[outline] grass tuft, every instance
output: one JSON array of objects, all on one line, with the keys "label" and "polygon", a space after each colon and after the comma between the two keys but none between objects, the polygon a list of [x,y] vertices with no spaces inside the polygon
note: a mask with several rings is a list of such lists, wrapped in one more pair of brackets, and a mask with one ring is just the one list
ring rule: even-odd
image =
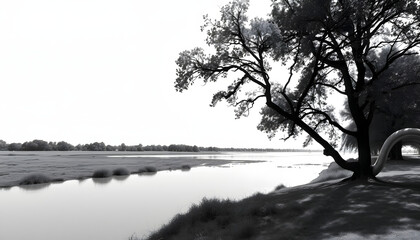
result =
[{"label": "grass tuft", "polygon": [[156,173],[157,171],[158,170],[154,167],[150,166],[145,166],[147,167],[140,168],[138,172],[139,173]]},{"label": "grass tuft", "polygon": [[136,234],[134,234],[132,235],[127,239],[130,240],[141,240]]},{"label": "grass tuft", "polygon": [[228,215],[231,211],[232,202],[230,200],[208,199],[204,198],[201,202],[200,205],[194,205],[190,208],[190,212],[192,215],[194,223],[196,221],[206,222],[214,220],[218,217]]},{"label": "grass tuft", "polygon": [[256,235],[257,232],[255,228],[256,223],[250,219],[245,219],[238,223],[233,230],[233,239],[249,239]]},{"label": "grass tuft", "polygon": [[19,181],[19,185],[29,185],[33,184],[50,183],[52,180],[50,178],[42,174],[33,174],[26,176]]},{"label": "grass tuft", "polygon": [[258,193],[250,197],[242,200],[238,202],[229,200],[211,199],[204,198],[198,205],[192,205],[187,213],[177,215],[167,224],[157,231],[148,236],[147,240],[168,239],[253,239],[261,229],[259,222],[268,220],[279,214],[283,211],[277,207],[277,201],[271,201],[272,196]]},{"label": "grass tuft", "polygon": [[182,165],[181,168],[181,170],[185,171],[189,171],[191,168],[191,166],[189,165]]},{"label": "grass tuft", "polygon": [[282,184],[281,184],[279,185],[275,188],[275,192],[276,191],[280,190],[287,187]]},{"label": "grass tuft", "polygon": [[123,167],[115,169],[114,169],[112,173],[112,175],[117,176],[125,176],[130,174],[129,170],[125,168],[121,168]]},{"label": "grass tuft", "polygon": [[178,235],[179,235],[182,230],[186,228],[194,228],[194,226],[199,226],[200,224],[207,223],[213,221],[216,223],[217,227],[223,229],[232,224],[234,214],[232,210],[233,202],[229,200],[209,199],[204,198],[199,205],[192,205],[189,210],[187,214],[179,214],[174,217],[170,222],[162,227],[159,231],[152,234],[148,239],[183,239],[182,235],[177,238],[173,238]]},{"label": "grass tuft", "polygon": [[92,176],[94,178],[106,178],[111,177],[111,172],[107,169],[101,169],[94,171],[94,172]]}]

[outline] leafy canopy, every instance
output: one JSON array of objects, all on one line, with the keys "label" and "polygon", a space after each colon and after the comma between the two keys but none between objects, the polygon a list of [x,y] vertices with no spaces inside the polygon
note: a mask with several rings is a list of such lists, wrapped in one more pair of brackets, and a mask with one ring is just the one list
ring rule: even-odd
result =
[{"label": "leafy canopy", "polygon": [[[285,133],[284,139],[295,136],[304,130],[308,136],[306,144],[313,139],[325,148],[325,155],[331,155],[338,164],[344,168],[356,171],[355,166],[345,162],[336,150],[336,138],[340,132],[356,138],[359,146],[359,157],[370,167],[369,129],[379,96],[374,88],[382,80],[381,75],[401,57],[415,54],[420,41],[419,11],[418,0],[387,0],[383,1],[361,0],[274,0],[272,14],[268,19],[256,18],[249,20],[246,15],[250,3],[245,0],[236,0],[221,8],[221,16],[219,20],[213,20],[206,16],[202,29],[207,35],[206,43],[215,49],[212,53],[207,53],[201,48],[196,48],[182,52],[176,62],[178,66],[175,87],[180,92],[185,90],[199,78],[208,83],[220,80],[231,82],[227,88],[214,94],[212,101],[213,107],[218,101],[225,100],[236,108],[236,116],[246,115],[258,99],[265,99],[266,106],[261,110],[262,119],[258,128],[273,137],[277,132]],[[332,103],[327,99],[333,93],[340,95],[345,99],[355,128],[349,129],[337,116]],[[283,65],[287,67],[287,73],[275,77],[271,71],[273,66],[277,67]],[[385,57],[379,58],[380,53],[385,53]]]}]

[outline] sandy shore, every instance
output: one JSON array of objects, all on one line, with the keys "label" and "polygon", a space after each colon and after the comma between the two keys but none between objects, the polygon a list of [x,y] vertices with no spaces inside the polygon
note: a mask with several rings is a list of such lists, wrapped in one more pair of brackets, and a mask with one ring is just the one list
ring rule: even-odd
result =
[{"label": "sandy shore", "polygon": [[[309,239],[313,240],[322,239],[372,239],[420,239],[420,158],[411,158],[403,161],[389,161],[383,171],[377,176],[379,180],[366,182],[352,181],[343,182],[339,179],[307,184],[300,186],[281,189],[265,195],[258,195],[230,204],[227,209],[209,215],[209,204],[182,217],[168,225],[162,232],[170,235],[155,235],[150,239],[157,239],[162,236],[166,239],[189,239],[199,235],[204,239],[218,239],[223,236],[223,239],[235,239],[239,236],[249,239],[265,240],[270,239]],[[340,176],[339,169],[332,165],[323,175]],[[216,203],[211,207],[218,210],[228,203]],[[204,221],[196,216],[211,216]],[[229,215],[224,214],[229,211]]]},{"label": "sandy shore", "polygon": [[[22,179],[27,176],[33,174],[42,174],[48,177],[53,181],[60,181],[90,178],[97,169],[107,169],[111,171],[117,168],[124,167],[132,173],[138,172],[140,168],[148,166],[155,167],[158,171],[165,170],[174,170],[181,169],[182,165],[187,165],[191,167],[200,166],[216,166],[230,163],[233,161],[214,159],[198,159],[186,158],[185,155],[201,155],[204,157],[209,154],[219,154],[214,152],[208,153],[185,153],[163,152],[75,152],[0,152],[0,187],[6,187],[17,186]],[[171,155],[171,158],[160,155]]]}]

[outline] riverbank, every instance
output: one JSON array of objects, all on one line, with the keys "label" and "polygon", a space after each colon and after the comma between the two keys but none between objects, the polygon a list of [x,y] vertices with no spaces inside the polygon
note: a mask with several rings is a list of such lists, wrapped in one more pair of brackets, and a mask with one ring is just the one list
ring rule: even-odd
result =
[{"label": "riverbank", "polygon": [[151,239],[299,239],[420,239],[420,205],[418,200],[420,196],[420,158],[412,158],[402,161],[389,161],[382,172],[377,176],[380,181],[360,182],[356,181],[344,182],[337,180],[331,180],[321,181],[330,178],[344,176],[342,171],[332,164],[327,171],[322,172],[323,177],[318,179],[319,182],[288,188],[281,188],[269,194],[259,194],[235,203],[227,200],[203,200],[200,206],[192,206],[188,214],[176,216],[170,223],[148,238]]},{"label": "riverbank", "polygon": [[[0,187],[10,187],[25,184],[35,183],[39,181],[43,183],[48,182],[56,182],[76,179],[80,180],[93,177],[98,171],[107,172],[112,175],[114,170],[116,174],[133,174],[151,171],[153,172],[167,170],[187,170],[190,168],[198,166],[219,166],[233,162],[228,160],[206,158],[207,152],[193,153],[163,152],[80,152],[76,151],[66,152],[9,152],[5,151],[0,153]],[[197,155],[201,157],[184,157],[184,156]],[[256,161],[242,161],[248,163]],[[241,161],[234,161],[237,163],[241,163]],[[212,152],[212,155],[219,154]]]}]

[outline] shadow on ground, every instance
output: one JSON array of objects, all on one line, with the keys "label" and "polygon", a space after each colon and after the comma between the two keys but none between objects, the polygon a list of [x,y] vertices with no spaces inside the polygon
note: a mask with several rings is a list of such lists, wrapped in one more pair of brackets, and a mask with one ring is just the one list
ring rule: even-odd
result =
[{"label": "shadow on ground", "polygon": [[275,224],[267,227],[262,239],[420,239],[420,176],[417,170],[420,166],[420,161],[410,160],[406,161],[390,162],[384,172],[383,176],[378,176],[378,181],[334,183],[330,184],[322,183],[317,186],[297,188],[293,191],[288,191],[282,196],[281,192],[277,192],[278,198],[286,207],[282,210],[287,213],[294,210],[289,206],[291,201],[300,202],[305,212],[288,219],[282,214],[275,216]]}]

